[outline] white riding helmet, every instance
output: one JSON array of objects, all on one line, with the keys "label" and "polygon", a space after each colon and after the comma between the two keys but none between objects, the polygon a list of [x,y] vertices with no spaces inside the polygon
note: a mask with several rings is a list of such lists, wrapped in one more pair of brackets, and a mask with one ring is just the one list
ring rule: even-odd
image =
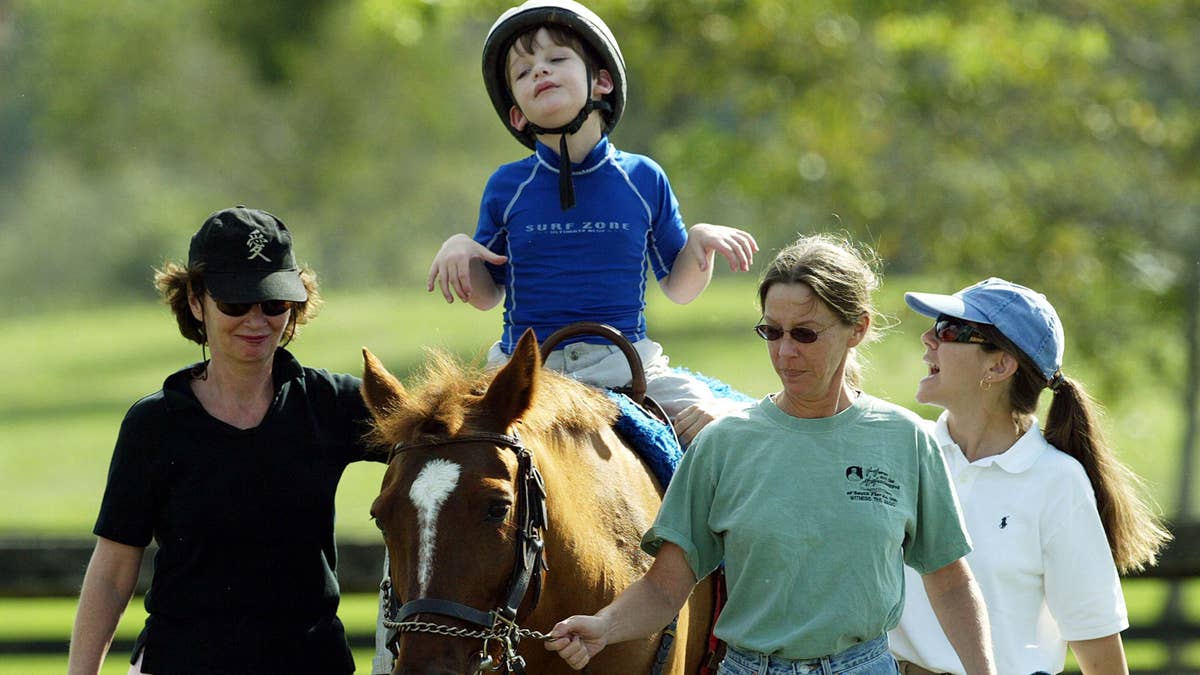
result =
[{"label": "white riding helmet", "polygon": [[[516,37],[534,26],[545,24],[557,24],[573,29],[601,61],[601,66],[610,72],[613,82],[613,91],[604,96],[602,104],[590,100],[577,118],[580,123],[594,108],[605,112],[604,134],[610,133],[622,116],[626,99],[625,63],[616,39],[602,19],[588,8],[573,0],[529,0],[504,12],[491,27],[484,44],[482,66],[484,82],[493,105],[506,129],[524,145],[531,149],[535,147],[534,129],[518,131],[509,124],[509,111],[515,103],[509,90],[506,74],[507,53]],[[561,134],[560,130],[542,130]]]}]

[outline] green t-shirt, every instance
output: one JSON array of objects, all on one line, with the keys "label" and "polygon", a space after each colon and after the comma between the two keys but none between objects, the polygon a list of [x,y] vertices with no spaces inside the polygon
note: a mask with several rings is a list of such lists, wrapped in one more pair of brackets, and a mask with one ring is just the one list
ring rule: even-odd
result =
[{"label": "green t-shirt", "polygon": [[971,550],[937,445],[912,412],[864,394],[848,409],[830,418],[804,419],[789,416],[767,397],[751,408],[722,419],[703,430],[689,448],[671,482],[654,525],[644,536],[641,547],[655,555],[665,540],[681,546],[696,577],[703,578],[725,561],[729,597],[715,628],[715,635],[738,648],[795,659],[818,658],[880,636],[897,624],[904,602],[903,564],[926,574],[954,561]]}]

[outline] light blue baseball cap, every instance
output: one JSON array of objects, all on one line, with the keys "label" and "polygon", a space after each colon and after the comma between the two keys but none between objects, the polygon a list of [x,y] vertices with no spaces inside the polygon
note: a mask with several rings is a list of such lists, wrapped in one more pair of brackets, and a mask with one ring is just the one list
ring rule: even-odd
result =
[{"label": "light blue baseball cap", "polygon": [[1065,343],[1065,337],[1061,322],[1054,308],[1042,294],[1020,285],[998,278],[993,277],[949,295],[911,292],[905,292],[905,301],[914,311],[932,318],[945,315],[978,323],[993,325],[1032,360],[1046,380],[1052,380],[1061,368]]}]

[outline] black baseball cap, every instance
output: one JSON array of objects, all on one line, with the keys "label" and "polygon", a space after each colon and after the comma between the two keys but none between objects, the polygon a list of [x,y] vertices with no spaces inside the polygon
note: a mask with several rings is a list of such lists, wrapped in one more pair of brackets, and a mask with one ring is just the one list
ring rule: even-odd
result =
[{"label": "black baseball cap", "polygon": [[259,302],[269,300],[306,301],[308,296],[293,254],[291,235],[282,221],[268,212],[239,206],[212,213],[191,239],[188,263],[190,267],[202,263],[205,286],[214,299],[234,303]]}]

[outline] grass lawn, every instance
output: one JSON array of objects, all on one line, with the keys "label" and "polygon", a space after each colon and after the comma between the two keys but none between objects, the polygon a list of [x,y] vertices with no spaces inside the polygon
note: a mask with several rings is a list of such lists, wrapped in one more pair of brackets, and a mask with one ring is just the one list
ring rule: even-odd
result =
[{"label": "grass lawn", "polygon": [[[167,374],[200,358],[200,350],[180,338],[166,309],[149,299],[145,303],[25,318],[8,324],[0,334],[0,382],[0,494],[19,508],[0,509],[0,531],[8,535],[88,536],[96,513],[121,416],[136,399],[158,389]],[[478,362],[499,332],[500,311],[480,312],[459,303],[448,305],[437,294],[390,291],[332,295],[323,311],[290,347],[302,363],[353,373],[361,372],[361,346],[370,347],[402,380],[420,366],[426,347],[441,348]],[[778,382],[766,357],[764,345],[749,329],[758,319],[752,277],[719,273],[710,289],[692,305],[678,306],[651,292],[647,312],[651,334],[663,344],[673,363],[719,378],[756,398],[777,389]],[[1173,506],[1181,422],[1173,393],[1161,386],[1135,385],[1109,411],[1108,427],[1123,457],[1142,475],[1163,507]],[[940,286],[901,278],[886,286],[877,301],[895,325],[865,351],[865,388],[872,393],[910,407],[931,418],[937,409],[915,403],[913,391],[924,370],[917,336],[928,323],[902,306],[903,288]],[[337,526],[342,537],[375,537],[367,513],[383,472],[379,465],[352,465],[339,489]],[[1068,353],[1068,369],[1086,382],[1089,364],[1073,364]]]},{"label": "grass lawn", "polygon": [[[69,639],[76,601],[68,598],[24,599],[0,598],[0,642],[9,642],[21,639],[41,639],[62,640],[65,645]],[[66,652],[60,655],[5,655],[0,661],[0,675],[41,675],[60,674],[66,671]],[[376,621],[377,596],[357,594],[343,597],[339,614],[350,633],[357,634],[373,633]],[[142,603],[142,597],[137,597],[130,605],[118,627],[117,638],[133,640],[140,631],[146,615]],[[101,672],[105,675],[124,675],[128,670],[128,652],[112,652]],[[373,650],[355,650],[355,659],[360,672],[366,672],[373,657]]]}]

